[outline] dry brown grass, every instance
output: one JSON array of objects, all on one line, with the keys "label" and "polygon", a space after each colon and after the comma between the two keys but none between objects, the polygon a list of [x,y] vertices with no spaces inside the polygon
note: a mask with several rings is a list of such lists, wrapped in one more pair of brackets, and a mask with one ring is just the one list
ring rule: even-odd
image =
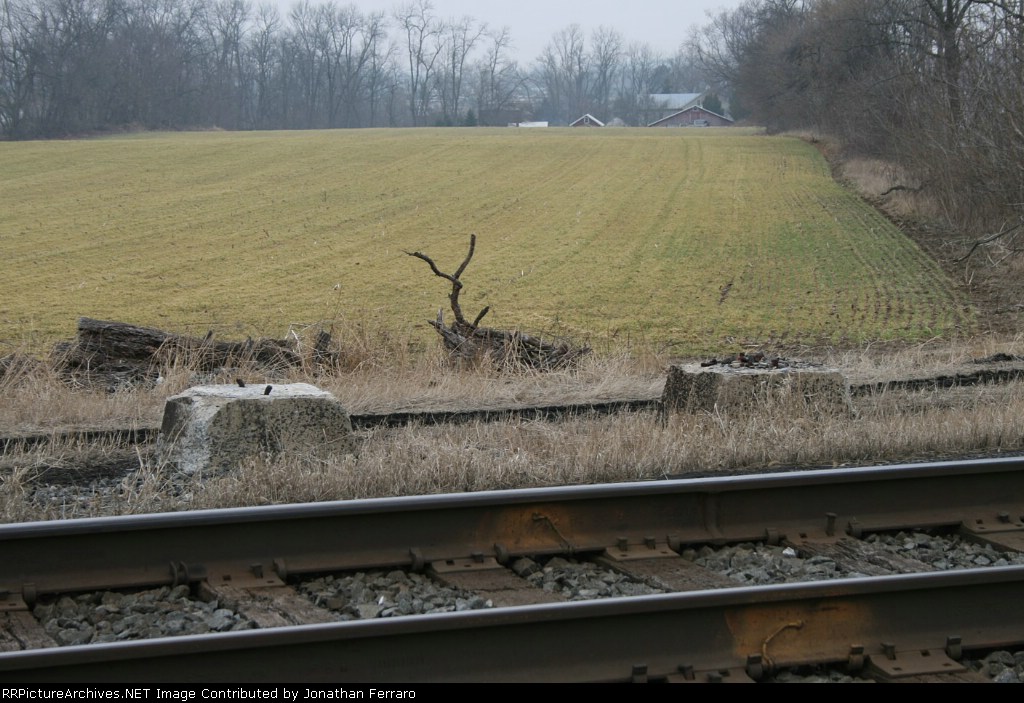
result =
[{"label": "dry brown grass", "polygon": [[889,393],[860,404],[859,418],[781,414],[778,409],[737,416],[726,413],[672,416],[663,426],[655,412],[626,413],[609,417],[584,417],[558,422],[515,421],[381,430],[365,434],[359,455],[334,462],[317,462],[300,457],[275,463],[258,460],[227,476],[213,479],[195,494],[194,507],[259,504],[300,500],[328,500],[657,479],[669,476],[775,470],[785,467],[817,467],[943,457],[967,453],[1012,451],[1024,448],[1024,401],[1019,384],[961,395],[953,404],[936,403],[934,393]]},{"label": "dry brown grass", "polygon": [[[809,416],[792,408],[766,408],[754,413],[675,414],[662,424],[654,411],[578,417],[557,422],[517,421],[380,429],[360,432],[358,455],[328,460],[304,456],[257,458],[225,475],[185,477],[155,463],[148,450],[84,445],[66,441],[9,453],[0,460],[0,520],[9,521],[514,488],[657,479],[669,476],[770,471],[796,467],[828,467],[1019,451],[1024,448],[1024,385],[1011,384],[947,392],[888,392],[856,399],[858,417]],[[592,358],[574,372],[509,376],[482,369],[455,369],[428,354],[405,366],[358,369],[309,379],[334,392],[353,412],[530,405],[659,396],[667,358]],[[0,390],[17,402],[4,404],[0,420],[3,435],[30,427],[52,430],[69,425],[132,423],[148,427],[158,423],[163,398],[188,384],[186,369],[171,371],[157,389],[107,395],[69,389],[56,380],[38,376],[4,379]],[[952,345],[937,341],[899,349],[807,350],[799,356],[841,367],[854,383],[956,372],[972,359],[999,351],[1019,353],[1023,339],[990,336]],[[46,500],[45,483],[75,481],[76,471],[85,479],[102,475],[115,488],[101,495],[87,485],[74,499]]]},{"label": "dry brown grass", "polygon": [[126,428],[144,425],[159,417],[164,400],[170,387],[113,393],[74,387],[63,381],[59,376],[43,366],[25,368],[22,372],[9,372],[0,376],[0,395],[4,400],[0,405],[0,436],[4,436],[84,428],[101,428],[105,427]]},{"label": "dry brown grass", "polygon": [[863,196],[881,205],[887,214],[898,219],[921,218],[938,219],[942,214],[935,202],[920,192],[921,183],[895,165],[875,159],[861,158],[853,158],[842,161],[838,175],[845,181],[852,184]]},{"label": "dry brown grass", "polygon": [[[25,365],[0,376],[0,397],[7,399],[0,407],[0,436],[73,429],[146,427],[159,425],[165,399],[196,384],[233,383],[237,377],[254,384],[302,381],[315,384],[335,394],[353,415],[402,411],[482,409],[605,401],[617,399],[655,397],[660,393],[666,357],[651,353],[588,357],[578,368],[563,371],[506,373],[486,367],[461,366],[449,361],[439,348],[415,355],[409,341],[397,333],[381,333],[375,338],[364,337],[356,340],[347,335],[341,348],[339,368],[294,370],[285,375],[269,373],[253,363],[207,375],[181,364],[162,369],[159,383],[153,387],[114,393],[69,384],[43,364]],[[374,339],[381,343],[371,351]]]}]

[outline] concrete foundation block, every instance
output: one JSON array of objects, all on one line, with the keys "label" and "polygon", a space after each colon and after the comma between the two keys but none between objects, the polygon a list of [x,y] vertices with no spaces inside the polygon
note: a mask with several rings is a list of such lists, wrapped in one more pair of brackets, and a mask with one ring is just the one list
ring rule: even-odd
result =
[{"label": "concrete foundation block", "polygon": [[766,410],[818,414],[825,413],[854,414],[847,381],[840,371],[819,366],[764,369],[723,366],[703,367],[693,364],[671,366],[662,397],[663,410],[668,411],[697,412]]},{"label": "concrete foundation block", "polygon": [[356,447],[348,412],[333,395],[309,384],[294,383],[268,386],[211,385],[194,387],[166,400],[159,445],[160,457],[186,473],[226,470],[255,455],[291,453],[322,456],[351,453]]}]

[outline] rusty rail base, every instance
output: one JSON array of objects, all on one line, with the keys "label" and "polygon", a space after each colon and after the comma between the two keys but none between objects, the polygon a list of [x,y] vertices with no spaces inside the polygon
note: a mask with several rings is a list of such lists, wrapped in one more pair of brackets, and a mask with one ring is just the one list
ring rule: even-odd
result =
[{"label": "rusty rail base", "polygon": [[940,673],[966,650],[1024,644],[1024,566],[970,570],[733,589],[365,621],[18,652],[0,655],[0,681],[203,682],[207,681],[376,683],[475,681],[538,682],[755,680],[777,668],[823,663],[845,663],[853,673],[876,662],[891,669],[918,666],[923,654]]},{"label": "rusty rail base", "polygon": [[823,537],[911,527],[968,526],[976,533],[1024,533],[1024,459],[1013,458],[765,475],[458,494],[0,525],[0,599],[8,610],[30,604],[41,594],[199,582],[212,574],[273,574],[282,579],[295,574],[387,567],[421,568],[428,562],[489,556],[504,564],[518,555],[577,554],[601,551],[613,545],[643,545],[653,542],[678,550],[685,545]]}]

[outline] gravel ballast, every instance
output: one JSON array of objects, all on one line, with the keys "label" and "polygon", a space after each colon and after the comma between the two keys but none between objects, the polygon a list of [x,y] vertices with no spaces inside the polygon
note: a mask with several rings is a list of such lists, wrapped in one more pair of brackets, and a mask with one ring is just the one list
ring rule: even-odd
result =
[{"label": "gravel ballast", "polygon": [[192,598],[188,585],[182,585],[127,593],[107,591],[87,593],[74,596],[62,596],[55,600],[45,600],[34,606],[33,613],[48,634],[60,645],[74,645],[167,637],[251,629],[253,624],[230,609],[220,607],[217,601],[206,602]]}]

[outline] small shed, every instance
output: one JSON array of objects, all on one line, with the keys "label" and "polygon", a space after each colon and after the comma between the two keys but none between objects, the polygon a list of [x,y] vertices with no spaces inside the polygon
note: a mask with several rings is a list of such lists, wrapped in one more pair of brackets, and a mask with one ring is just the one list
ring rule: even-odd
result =
[{"label": "small shed", "polygon": [[570,123],[569,127],[603,127],[606,125],[588,112],[571,123]]},{"label": "small shed", "polygon": [[734,121],[727,117],[711,111],[699,105],[695,105],[672,114],[649,124],[648,127],[676,127],[685,126],[708,127],[720,127],[733,125]]}]

